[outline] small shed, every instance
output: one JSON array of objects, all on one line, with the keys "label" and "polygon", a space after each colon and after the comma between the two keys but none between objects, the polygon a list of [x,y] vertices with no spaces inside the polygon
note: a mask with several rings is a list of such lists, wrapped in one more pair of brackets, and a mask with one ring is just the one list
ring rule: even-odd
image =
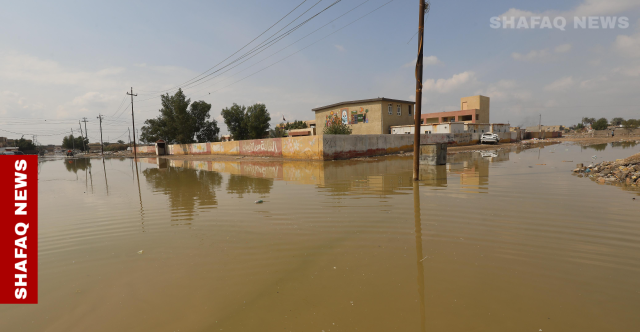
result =
[{"label": "small shed", "polygon": [[160,139],[155,144],[156,155],[166,155],[166,151],[167,151],[166,147],[166,143],[165,141]]}]

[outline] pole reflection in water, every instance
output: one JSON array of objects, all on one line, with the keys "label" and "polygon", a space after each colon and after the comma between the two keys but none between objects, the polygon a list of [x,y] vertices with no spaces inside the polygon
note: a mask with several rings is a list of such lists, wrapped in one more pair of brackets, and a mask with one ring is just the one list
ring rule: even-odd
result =
[{"label": "pole reflection in water", "polygon": [[135,163],[135,170],[137,181],[139,195],[140,209],[140,215],[141,219],[142,231],[145,232],[144,227],[144,212],[143,205],[141,197],[141,193],[139,177],[138,165],[136,160],[134,158],[133,162]]},{"label": "pole reflection in water", "polygon": [[414,181],[413,187],[414,209],[415,233],[416,249],[417,271],[417,276],[418,292],[420,299],[420,307],[421,331],[426,331],[425,296],[424,273],[423,259],[422,240],[421,218],[420,201],[419,182]]},{"label": "pole reflection in water", "polygon": [[106,190],[108,196],[109,194],[109,190],[107,178],[106,168],[105,161],[104,157],[102,158],[103,166],[103,167],[105,178]]}]

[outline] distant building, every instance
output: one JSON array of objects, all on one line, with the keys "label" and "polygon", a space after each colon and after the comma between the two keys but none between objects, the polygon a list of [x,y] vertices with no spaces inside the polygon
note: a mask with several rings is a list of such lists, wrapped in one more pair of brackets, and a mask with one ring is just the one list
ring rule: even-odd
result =
[{"label": "distant building", "polygon": [[414,102],[408,101],[384,98],[371,99],[342,102],[312,109],[315,114],[316,134],[322,135],[325,127],[332,121],[340,121],[349,126],[352,130],[352,134],[358,135],[369,134],[391,134],[391,126],[406,125],[414,124]]},{"label": "distant building", "polygon": [[538,131],[547,132],[559,132],[564,131],[565,127],[561,125],[556,125],[552,126],[532,126],[526,127],[526,131],[531,132],[540,132]]},{"label": "distant building", "polygon": [[222,135],[221,138],[221,142],[224,142],[233,141],[232,137],[230,136],[232,135]]},{"label": "distant building", "polygon": [[[510,124],[504,124],[472,123],[452,122],[445,122],[447,123],[431,124],[421,124],[420,134],[458,134],[462,133],[481,134],[486,132],[501,133],[510,132]],[[403,126],[391,126],[392,134],[414,134],[414,125],[405,125]]]},{"label": "distant building", "polygon": [[447,122],[481,123],[490,123],[490,98],[485,96],[477,95],[478,96],[463,97],[460,101],[460,110],[456,111],[421,114],[421,124],[435,124]]}]

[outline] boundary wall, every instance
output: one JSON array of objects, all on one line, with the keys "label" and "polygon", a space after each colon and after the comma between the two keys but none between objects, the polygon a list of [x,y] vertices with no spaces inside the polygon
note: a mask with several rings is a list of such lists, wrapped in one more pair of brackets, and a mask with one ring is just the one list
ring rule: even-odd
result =
[{"label": "boundary wall", "polygon": [[[231,155],[276,157],[288,159],[311,160],[330,160],[383,155],[413,151],[413,135],[385,134],[381,135],[333,135],[290,137],[267,139],[221,142],[167,145],[167,155]],[[460,133],[458,134],[422,134],[420,138],[421,144],[438,143],[446,143],[451,146],[479,144],[481,133]],[[155,146],[136,146],[137,153],[144,154],[155,154]],[[511,142],[515,133],[508,132],[499,134],[501,142]]]}]

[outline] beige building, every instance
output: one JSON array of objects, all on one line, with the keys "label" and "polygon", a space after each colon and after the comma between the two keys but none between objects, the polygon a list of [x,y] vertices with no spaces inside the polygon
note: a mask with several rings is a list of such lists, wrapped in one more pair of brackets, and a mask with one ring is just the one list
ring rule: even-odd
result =
[{"label": "beige building", "polygon": [[316,108],[312,110],[315,114],[316,126],[316,131],[318,135],[322,135],[325,127],[332,121],[339,121],[351,127],[353,135],[376,134],[391,134],[391,126],[408,125],[414,124],[414,102],[408,101],[384,98],[376,98],[374,99],[348,101]]},{"label": "beige building", "polygon": [[490,98],[485,96],[477,95],[476,96],[464,97],[460,99],[460,110],[448,112],[426,113],[421,114],[422,124],[434,124],[448,122],[480,123],[490,123]]}]

